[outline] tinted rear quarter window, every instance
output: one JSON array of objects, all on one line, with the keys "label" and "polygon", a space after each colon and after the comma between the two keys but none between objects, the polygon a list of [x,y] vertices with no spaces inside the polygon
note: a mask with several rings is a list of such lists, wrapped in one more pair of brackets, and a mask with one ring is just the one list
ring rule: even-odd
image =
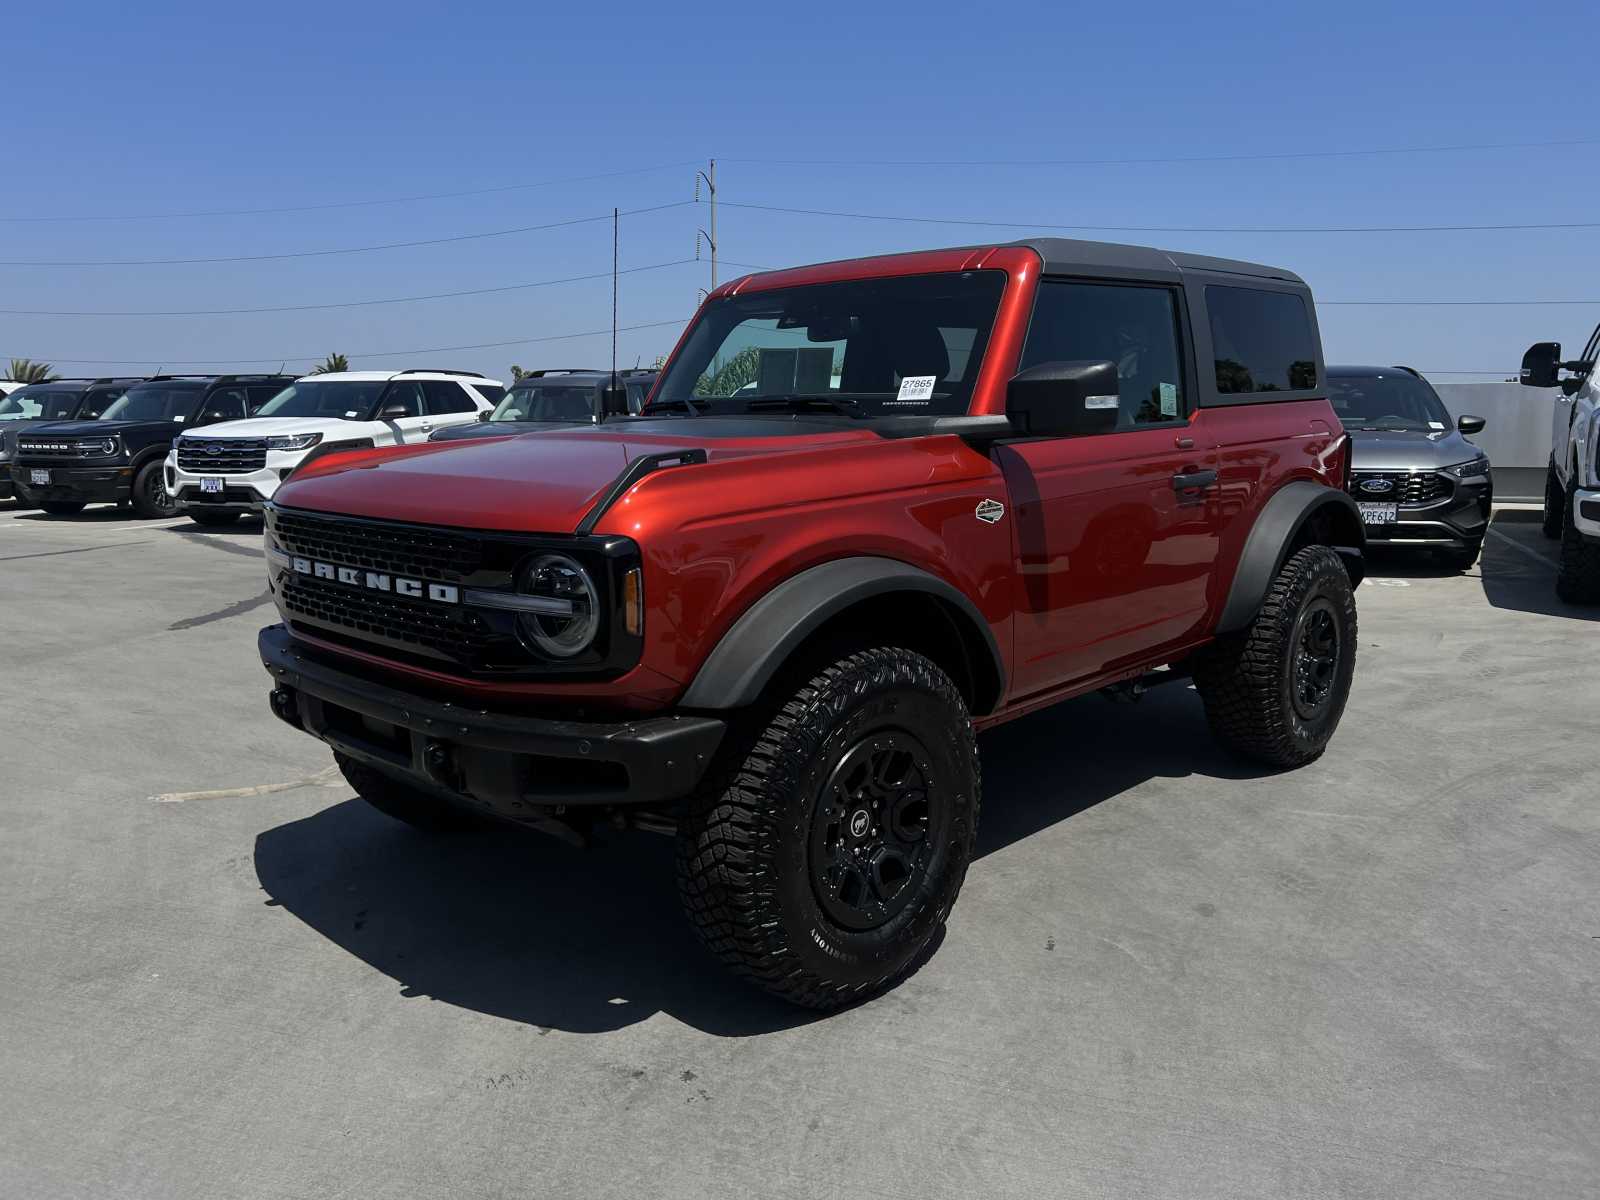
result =
[{"label": "tinted rear quarter window", "polygon": [[498,405],[505,395],[506,389],[500,386],[475,381],[471,386],[481,397],[491,405]]},{"label": "tinted rear quarter window", "polygon": [[1228,286],[1207,286],[1205,290],[1214,355],[1217,392],[1224,395],[1312,389],[1318,387],[1316,343],[1304,298],[1297,293]]},{"label": "tinted rear quarter window", "polygon": [[429,380],[422,383],[427,402],[427,407],[429,415],[441,415],[476,412],[476,406],[471,398],[461,386],[451,381],[439,381]]}]

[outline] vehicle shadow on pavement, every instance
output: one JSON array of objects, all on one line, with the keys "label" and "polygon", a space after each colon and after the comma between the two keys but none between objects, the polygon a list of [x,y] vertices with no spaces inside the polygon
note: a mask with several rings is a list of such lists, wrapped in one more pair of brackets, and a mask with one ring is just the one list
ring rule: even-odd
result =
[{"label": "vehicle shadow on pavement", "polygon": [[[1496,535],[1486,539],[1479,571],[1485,598],[1495,608],[1584,621],[1600,621],[1600,606],[1571,605],[1561,600],[1555,591],[1559,543],[1543,537],[1539,530],[1540,514],[1536,512],[1501,512],[1495,512],[1490,528]],[[1501,538],[1509,539],[1514,545],[1507,545]]]},{"label": "vehicle shadow on pavement", "polygon": [[[257,836],[256,874],[269,900],[402,985],[401,996],[433,999],[533,1026],[582,1033],[616,1031],[661,1011],[710,1035],[740,1037],[789,1029],[821,1017],[772,999],[727,974],[696,941],[676,902],[671,841],[648,833],[613,834],[595,851],[577,850],[540,835],[511,830],[442,837],[421,836],[352,798]],[[1197,697],[1182,685],[1171,685],[1130,706],[1090,696],[1009,724],[980,738],[986,769],[979,858],[1118,795],[1153,776],[1246,778],[1264,773],[1227,757],[1210,739]],[[1161,739],[1147,737],[1151,725],[1161,728]]]}]

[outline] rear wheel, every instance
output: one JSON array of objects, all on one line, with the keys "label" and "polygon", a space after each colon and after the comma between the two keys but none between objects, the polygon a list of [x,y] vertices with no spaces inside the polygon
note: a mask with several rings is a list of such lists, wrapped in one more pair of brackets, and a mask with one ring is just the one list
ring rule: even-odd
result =
[{"label": "rear wheel", "polygon": [[83,502],[53,501],[41,502],[39,507],[45,512],[52,515],[75,515],[82,512],[87,505]]},{"label": "rear wheel", "polygon": [[886,990],[911,972],[939,936],[972,858],[980,800],[978,763],[972,723],[958,690],[933,661],[907,650],[883,647],[850,654],[781,685],[761,719],[679,824],[678,889],[690,921],[703,942],[735,973],[792,1003],[827,1011]]},{"label": "rear wheel", "polygon": [[1548,468],[1543,507],[1541,531],[1545,537],[1553,540],[1560,539],[1562,532],[1562,507],[1565,501],[1566,494],[1553,463]]},{"label": "rear wheel", "polygon": [[137,472],[133,483],[131,499],[134,510],[138,516],[151,519],[169,518],[177,514],[176,502],[167,490],[162,461],[152,460]]},{"label": "rear wheel", "polygon": [[192,508],[187,510],[187,515],[197,524],[209,527],[224,527],[234,525],[240,513],[232,511],[219,511],[197,510]]},{"label": "rear wheel", "polygon": [[389,817],[428,833],[449,833],[472,828],[476,824],[472,815],[426,793],[410,787],[344,755],[336,753],[335,760],[346,780],[362,799]]},{"label": "rear wheel", "polygon": [[1569,491],[1565,495],[1561,511],[1561,538],[1556,590],[1559,598],[1570,604],[1600,604],[1600,544],[1587,540],[1577,528],[1575,522],[1575,494]]},{"label": "rear wheel", "polygon": [[1343,713],[1353,673],[1357,629],[1354,593],[1339,554],[1324,546],[1308,546],[1293,554],[1273,581],[1259,612],[1246,630],[1222,637],[1196,658],[1195,679],[1213,732],[1223,744],[1240,754],[1278,767],[1297,767],[1321,756]]}]

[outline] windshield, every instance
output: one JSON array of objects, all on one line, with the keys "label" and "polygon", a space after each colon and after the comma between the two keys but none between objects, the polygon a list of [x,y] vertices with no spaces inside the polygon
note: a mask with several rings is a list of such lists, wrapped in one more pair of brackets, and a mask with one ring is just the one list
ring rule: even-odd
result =
[{"label": "windshield", "polygon": [[592,384],[576,385],[569,383],[536,383],[515,385],[497,407],[491,417],[491,421],[553,421],[582,422],[591,420],[594,414],[598,388]]},{"label": "windshield", "polygon": [[0,401],[0,420],[30,419],[38,418],[59,420],[72,417],[82,395],[80,391],[43,388],[21,388]]},{"label": "windshield", "polygon": [[321,382],[301,380],[285,388],[255,412],[253,416],[265,418],[334,418],[352,420],[365,420],[387,385],[386,380]]},{"label": "windshield", "polygon": [[952,415],[965,414],[1005,281],[1001,271],[968,272],[817,284],[727,297],[706,306],[655,393],[648,411],[678,407],[721,413],[836,409],[859,416]]},{"label": "windshield", "polygon": [[1429,383],[1405,372],[1397,370],[1365,376],[1330,375],[1328,381],[1330,400],[1346,429],[1412,431],[1439,431],[1451,428],[1451,419]]},{"label": "windshield", "polygon": [[182,421],[186,419],[203,393],[203,385],[173,385],[158,384],[134,387],[107,408],[100,418],[107,420]]}]

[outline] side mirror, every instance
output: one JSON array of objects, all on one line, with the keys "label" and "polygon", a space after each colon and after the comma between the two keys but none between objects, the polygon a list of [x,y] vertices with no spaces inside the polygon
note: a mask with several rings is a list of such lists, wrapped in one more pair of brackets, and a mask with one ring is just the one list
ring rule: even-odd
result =
[{"label": "side mirror", "polygon": [[1525,386],[1546,388],[1556,386],[1561,359],[1561,347],[1557,342],[1534,343],[1524,354],[1518,381]]},{"label": "side mirror", "polygon": [[1467,435],[1479,433],[1485,428],[1486,422],[1483,417],[1472,415],[1463,415],[1458,418],[1457,427],[1462,434]]},{"label": "side mirror", "polygon": [[383,407],[378,414],[379,420],[393,420],[406,418],[412,415],[408,406],[404,404],[390,404]]},{"label": "side mirror", "polygon": [[1005,413],[1012,427],[1021,435],[1064,437],[1113,431],[1119,419],[1119,381],[1116,365],[1108,360],[1043,363],[1019,373],[1008,382]]},{"label": "side mirror", "polygon": [[480,423],[489,422],[492,418],[492,412],[488,411],[480,411],[477,418]]}]

